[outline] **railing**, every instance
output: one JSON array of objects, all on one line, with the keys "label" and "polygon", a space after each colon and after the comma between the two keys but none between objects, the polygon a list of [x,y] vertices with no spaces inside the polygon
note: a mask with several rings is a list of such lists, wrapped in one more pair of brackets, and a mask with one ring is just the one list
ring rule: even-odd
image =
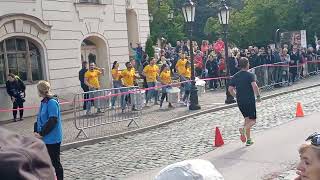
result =
[{"label": "railing", "polygon": [[75,128],[79,131],[76,137],[77,139],[82,133],[87,138],[89,138],[85,130],[90,129],[94,129],[98,127],[128,121],[127,128],[133,123],[139,128],[137,121],[141,116],[142,110],[142,100],[144,96],[144,91],[136,87],[127,88],[126,86],[122,88],[106,89],[87,92],[76,94],[74,97],[74,122]]},{"label": "railing", "polygon": [[[90,136],[86,133],[91,131],[93,137],[97,137],[118,132],[123,132],[128,130],[127,128],[133,124],[137,127],[144,127],[157,124],[164,121],[163,119],[175,118],[179,116],[175,110],[171,111],[170,108],[164,113],[151,106],[145,107],[145,100],[148,93],[158,94],[158,100],[166,91],[168,94],[168,101],[181,112],[181,106],[187,106],[189,103],[186,103],[179,105],[178,100],[184,97],[186,88],[190,85],[190,80],[186,81],[173,83],[168,86],[157,84],[156,87],[144,88],[134,87],[128,88],[126,87],[101,90],[82,93],[75,95],[74,100],[74,123],[75,127],[78,131],[77,139],[82,133],[86,139]],[[320,72],[319,63],[315,58],[314,60],[291,66],[285,63],[267,64],[250,69],[249,72],[254,73],[256,77],[257,83],[262,90],[271,90],[274,88],[278,88],[291,85],[292,82],[300,80],[304,78],[318,74]],[[225,80],[230,79],[230,77],[215,77],[202,79],[200,81],[204,81],[214,83],[214,81],[222,87]],[[201,97],[208,98],[205,90],[206,86],[202,83],[196,83],[198,86],[198,96]],[[164,89],[174,87],[176,90],[171,92]],[[293,73],[297,73],[293,81]],[[141,114],[144,109],[147,113]],[[180,87],[180,92],[176,91]],[[159,93],[154,93],[155,90]]]}]

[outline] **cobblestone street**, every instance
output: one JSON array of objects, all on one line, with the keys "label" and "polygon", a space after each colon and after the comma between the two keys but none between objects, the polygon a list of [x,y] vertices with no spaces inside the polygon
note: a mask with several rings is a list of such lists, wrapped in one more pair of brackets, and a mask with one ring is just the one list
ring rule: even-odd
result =
[{"label": "cobblestone street", "polygon": [[[81,179],[85,180],[92,179],[120,179],[126,176],[139,172],[149,170],[169,164],[173,162],[196,157],[213,150],[214,129],[217,125],[222,132],[224,138],[226,142],[233,140],[238,139],[238,127],[244,122],[237,108],[230,108],[232,109],[223,110],[213,113],[205,114],[178,122],[146,132],[109,140],[97,144],[69,150],[62,153],[63,164],[65,168],[65,173],[66,179]],[[280,96],[264,101],[258,105],[258,119],[257,124],[254,129],[254,133],[283,124],[294,119],[295,114],[296,102],[301,102],[307,115],[313,112],[319,111],[320,103],[320,87],[317,87]]]},{"label": "cobblestone street", "polygon": [[[194,111],[189,111],[187,107],[179,105],[173,109],[159,110],[159,106],[152,106],[144,108],[142,112],[142,117],[137,122],[141,128],[154,125],[180,117],[194,113]],[[102,126],[98,128],[93,128],[86,130],[86,132],[90,138],[112,135],[129,131],[137,129],[134,125],[127,129],[128,121],[122,121],[124,122],[110,124]],[[208,91],[200,96],[199,99],[201,106],[202,110],[206,110],[219,107],[224,106],[225,95],[225,91],[221,89],[217,91]],[[74,116],[73,112],[63,113],[63,128],[64,136],[63,143],[71,143],[83,139],[76,139],[76,135],[80,132],[75,128],[73,120]],[[320,76],[314,76],[306,79],[297,83],[292,86],[287,86],[279,88],[273,90],[263,91],[262,94],[263,97],[277,93],[286,92],[297,88],[301,88],[319,84]],[[33,125],[36,117],[27,117],[24,121],[20,121],[15,123],[11,123],[3,124],[3,128],[4,127],[17,132],[24,135],[32,135]]]}]

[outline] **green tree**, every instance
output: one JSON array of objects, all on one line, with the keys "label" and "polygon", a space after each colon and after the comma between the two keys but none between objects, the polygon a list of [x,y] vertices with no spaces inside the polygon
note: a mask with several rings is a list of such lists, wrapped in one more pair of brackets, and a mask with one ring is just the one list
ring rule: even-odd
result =
[{"label": "green tree", "polygon": [[153,57],[155,52],[153,47],[153,43],[152,38],[148,37],[147,41],[146,42],[145,50],[149,57]]},{"label": "green tree", "polygon": [[[181,13],[175,8],[175,4],[174,0],[169,0],[167,1],[163,0],[161,4],[159,4],[157,0],[149,0],[148,3],[149,7],[149,11],[153,16],[153,20],[150,24],[151,34],[151,38],[152,38],[154,42],[156,42],[158,38],[164,37],[166,39],[171,43],[175,44],[176,40],[180,40],[185,38],[184,24],[184,20]],[[174,18],[171,20],[168,19],[168,15],[170,10],[174,10]]]}]

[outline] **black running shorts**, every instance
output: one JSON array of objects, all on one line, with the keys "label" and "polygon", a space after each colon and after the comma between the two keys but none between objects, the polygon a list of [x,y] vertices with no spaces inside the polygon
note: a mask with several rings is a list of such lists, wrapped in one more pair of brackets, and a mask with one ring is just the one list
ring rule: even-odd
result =
[{"label": "black running shorts", "polygon": [[238,106],[244,118],[255,119],[257,118],[256,113],[256,104],[254,103],[249,103],[247,104],[238,104]]}]

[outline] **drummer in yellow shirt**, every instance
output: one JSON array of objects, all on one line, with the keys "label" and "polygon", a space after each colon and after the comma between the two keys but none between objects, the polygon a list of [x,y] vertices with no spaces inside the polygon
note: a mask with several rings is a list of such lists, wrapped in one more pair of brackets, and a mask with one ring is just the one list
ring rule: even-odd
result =
[{"label": "drummer in yellow shirt", "polygon": [[[146,76],[146,80],[147,82],[148,88],[151,88],[156,86],[157,78],[159,74],[159,69],[157,65],[156,66],[156,62],[155,58],[151,58],[149,65],[146,66],[143,71],[143,75]],[[148,91],[146,102],[146,106],[153,95],[155,99],[155,100],[154,104],[157,105],[158,103],[158,94],[157,90],[153,89],[149,90]]]},{"label": "drummer in yellow shirt", "polygon": [[[183,75],[184,71],[185,73],[185,68],[187,61],[187,60],[186,56],[184,52],[183,51],[180,55],[180,58],[177,63],[175,67],[176,67],[177,72],[180,78],[180,82],[185,81],[185,79]],[[180,89],[181,92],[184,92],[184,84],[181,84]],[[182,93],[179,94],[182,96]],[[181,96],[180,98],[182,98]]]},{"label": "drummer in yellow shirt", "polygon": [[[119,63],[116,61],[114,61],[111,72],[112,74],[113,83],[113,87],[114,89],[112,93],[114,94],[118,94],[120,91],[121,86],[122,88],[122,83],[120,78],[121,72],[119,69]],[[113,96],[111,101],[112,107],[113,108],[115,107],[115,103],[117,98],[117,96]]]},{"label": "drummer in yellow shirt", "polygon": [[[185,106],[188,106],[189,102],[189,99],[191,87],[191,82],[185,82],[184,85],[184,92],[183,101]],[[182,74],[183,78],[184,76],[185,81],[187,81],[191,79],[191,64],[188,60],[185,66],[185,70]]]},{"label": "drummer in yellow shirt", "polygon": [[[120,75],[121,80],[123,85],[125,87],[121,89],[121,92],[126,92],[130,90],[131,89],[129,88],[134,86],[135,79],[136,77],[135,71],[131,69],[133,68],[131,63],[129,62],[128,62],[125,64],[127,69],[123,70]],[[130,96],[128,95],[122,95],[121,98],[121,105],[122,111],[123,113],[126,107],[126,103],[127,105],[126,98],[130,103]],[[135,110],[134,108],[133,106],[133,110]]]},{"label": "drummer in yellow shirt", "polygon": [[[99,78],[101,75],[104,75],[104,68],[101,68],[101,69],[97,67],[96,66],[94,62],[93,62],[89,64],[89,70],[85,73],[84,77],[85,77],[84,81],[87,86],[89,87],[89,91],[95,91],[99,89],[100,89],[100,85]],[[91,112],[92,101],[86,103],[86,114],[90,116]],[[95,105],[97,108],[97,112],[99,113],[101,112],[100,107],[100,101],[99,99],[94,101]],[[89,97],[92,98],[99,96],[100,96],[99,92],[89,92]]]},{"label": "drummer in yellow shirt", "polygon": [[183,53],[180,54],[180,59],[178,61],[176,65],[176,69],[179,75],[182,76],[182,74],[185,70],[185,66],[187,62],[186,55]]},{"label": "drummer in yellow shirt", "polygon": [[[167,64],[163,64],[165,65],[162,65],[160,72],[160,81],[162,85],[170,85],[172,82],[171,74],[169,66]],[[162,107],[162,105],[165,98],[168,98],[167,93],[167,89],[172,87],[168,86],[164,86],[166,87],[162,87],[162,94],[160,102],[160,110]],[[171,103],[170,102],[168,107],[171,108],[173,107]]]}]

